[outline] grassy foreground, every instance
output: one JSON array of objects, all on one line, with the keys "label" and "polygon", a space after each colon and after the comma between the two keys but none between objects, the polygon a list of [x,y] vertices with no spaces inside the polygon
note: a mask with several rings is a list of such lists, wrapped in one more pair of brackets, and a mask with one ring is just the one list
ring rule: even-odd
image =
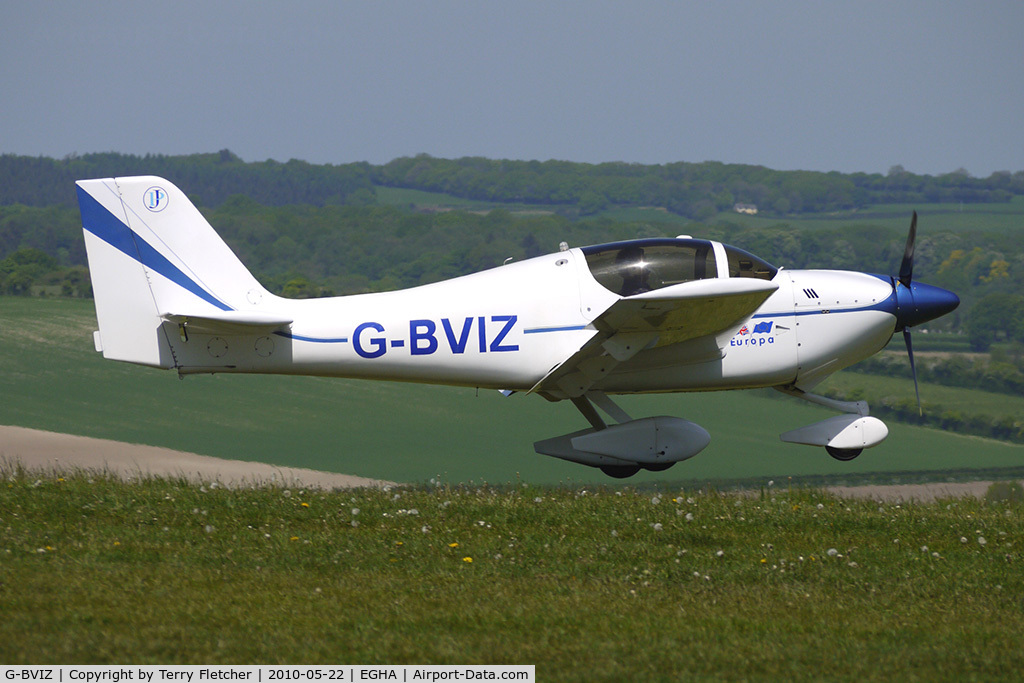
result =
[{"label": "grassy foreground", "polygon": [[1017,503],[956,499],[930,504],[899,504],[840,500],[815,491],[772,486],[748,497],[693,491],[640,492],[630,488],[429,487],[326,492],[268,488],[236,490],[155,479],[124,483],[89,473],[32,475],[7,466],[0,480],[0,663],[22,663],[533,663],[540,680],[686,680],[691,678],[841,680],[993,680],[1022,671],[1024,514]]}]

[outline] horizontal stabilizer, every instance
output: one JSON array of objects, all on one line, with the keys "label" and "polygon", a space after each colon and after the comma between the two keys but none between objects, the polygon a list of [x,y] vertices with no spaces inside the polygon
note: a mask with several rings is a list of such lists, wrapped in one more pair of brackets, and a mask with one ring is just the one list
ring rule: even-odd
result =
[{"label": "horizontal stabilizer", "polygon": [[160,316],[165,321],[184,326],[189,331],[210,334],[241,335],[258,333],[289,325],[294,321],[290,318],[273,314],[249,311],[236,311],[232,310],[214,313],[208,312],[201,315],[196,315],[172,313],[165,313]]}]

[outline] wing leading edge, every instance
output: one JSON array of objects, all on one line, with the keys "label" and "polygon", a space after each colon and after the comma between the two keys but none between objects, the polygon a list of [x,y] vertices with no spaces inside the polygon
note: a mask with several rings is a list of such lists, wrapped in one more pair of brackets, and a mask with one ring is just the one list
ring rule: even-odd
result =
[{"label": "wing leading edge", "polygon": [[530,390],[554,399],[581,397],[600,380],[643,350],[679,344],[681,362],[700,362],[723,357],[726,339],[718,340],[721,333],[730,330],[753,314],[763,302],[779,288],[777,283],[754,278],[715,278],[682,283],[618,300],[591,322],[597,333],[574,354],[553,369]]}]

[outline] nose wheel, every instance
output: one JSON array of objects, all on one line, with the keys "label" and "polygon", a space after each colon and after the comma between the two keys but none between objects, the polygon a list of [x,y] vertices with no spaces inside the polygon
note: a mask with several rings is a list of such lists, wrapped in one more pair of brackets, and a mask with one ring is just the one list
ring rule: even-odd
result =
[{"label": "nose wheel", "polygon": [[845,449],[835,448],[828,446],[824,446],[828,454],[835,459],[844,462],[853,460],[862,453],[863,449]]},{"label": "nose wheel", "polygon": [[610,477],[618,479],[624,479],[633,476],[640,470],[640,466],[633,466],[625,465],[621,466],[606,465],[600,466],[600,470],[605,474]]}]

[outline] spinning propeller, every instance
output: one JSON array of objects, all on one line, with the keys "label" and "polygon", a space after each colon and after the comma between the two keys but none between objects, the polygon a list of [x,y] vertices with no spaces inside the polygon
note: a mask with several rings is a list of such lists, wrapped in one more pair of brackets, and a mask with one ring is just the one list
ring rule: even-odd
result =
[{"label": "spinning propeller", "polygon": [[902,331],[908,354],[914,382],[919,413],[923,415],[913,351],[910,328],[949,313],[959,305],[960,301],[956,294],[941,288],[921,283],[914,283],[912,277],[916,235],[917,215],[916,210],[913,214],[898,278],[891,279],[896,299],[896,324],[895,331]]}]

